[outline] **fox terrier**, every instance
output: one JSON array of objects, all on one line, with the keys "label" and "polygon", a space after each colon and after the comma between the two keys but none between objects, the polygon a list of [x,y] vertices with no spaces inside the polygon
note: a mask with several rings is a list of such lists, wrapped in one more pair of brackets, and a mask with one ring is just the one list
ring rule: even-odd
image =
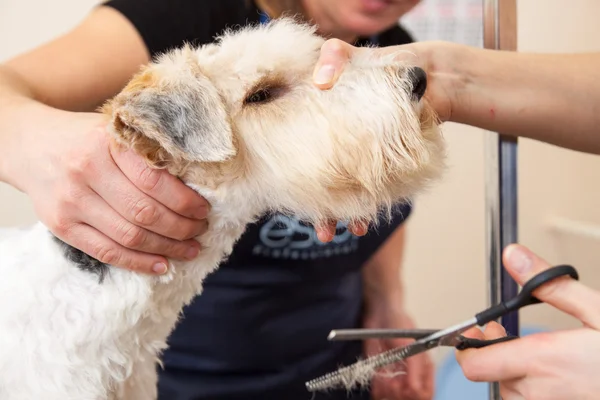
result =
[{"label": "fox terrier", "polygon": [[421,68],[374,56],[370,48],[352,57],[334,88],[320,91],[312,82],[312,72],[324,40],[313,27],[283,18],[266,24],[225,31],[214,43],[194,48],[186,45],[157,57],[132,78],[123,90],[100,109],[109,117],[108,132],[120,147],[132,149],[154,167],[166,169],[206,198],[211,205],[208,231],[197,239],[204,250],[191,262],[172,262],[166,275],[152,276],[106,265],[59,241],[40,221],[25,231],[17,231],[0,241],[0,304],[0,398],[4,400],[147,400],[157,398],[157,364],[184,306],[202,292],[203,281],[230,253],[247,225],[268,212],[288,213],[314,225],[329,220],[375,223],[381,213],[390,213],[393,205],[408,200],[439,178],[444,168],[445,146],[434,111],[423,98],[427,76]]}]

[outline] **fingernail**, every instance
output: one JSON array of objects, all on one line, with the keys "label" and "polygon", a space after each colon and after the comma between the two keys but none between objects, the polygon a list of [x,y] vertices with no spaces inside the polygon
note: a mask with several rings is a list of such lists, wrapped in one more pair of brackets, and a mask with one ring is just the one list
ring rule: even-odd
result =
[{"label": "fingernail", "polygon": [[157,274],[161,275],[167,272],[167,266],[163,263],[158,263],[153,266],[153,272],[157,273]]},{"label": "fingernail", "polygon": [[199,252],[199,248],[195,246],[192,246],[186,251],[186,255],[185,255],[188,260],[192,260],[193,259],[197,256]]},{"label": "fingernail", "polygon": [[511,245],[508,249],[507,259],[512,269],[516,272],[522,274],[527,273],[532,267],[533,261],[529,254],[521,247],[516,245]]},{"label": "fingernail", "polygon": [[329,83],[331,82],[333,78],[335,73],[335,69],[333,66],[329,65],[325,65],[320,68],[317,72],[315,76],[315,83],[320,84],[324,84]]}]

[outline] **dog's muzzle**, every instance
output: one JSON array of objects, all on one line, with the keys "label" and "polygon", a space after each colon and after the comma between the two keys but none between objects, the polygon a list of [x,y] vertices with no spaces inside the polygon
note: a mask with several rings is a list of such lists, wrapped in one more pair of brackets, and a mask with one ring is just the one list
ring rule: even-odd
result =
[{"label": "dog's muzzle", "polygon": [[420,101],[424,94],[426,90],[427,86],[427,74],[422,68],[418,67],[412,67],[408,72],[412,86],[412,96],[416,101]]}]

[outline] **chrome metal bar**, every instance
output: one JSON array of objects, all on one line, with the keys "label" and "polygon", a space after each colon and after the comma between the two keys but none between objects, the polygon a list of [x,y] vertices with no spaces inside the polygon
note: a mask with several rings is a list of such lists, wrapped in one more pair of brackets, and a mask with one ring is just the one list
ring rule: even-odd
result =
[{"label": "chrome metal bar", "polygon": [[[509,244],[517,241],[518,221],[517,212],[518,208],[517,185],[517,139],[493,132],[488,132],[485,149],[486,159],[486,247],[488,267],[488,300],[490,306],[515,296],[518,292],[518,286],[502,266],[502,250]],[[516,51],[516,0],[483,0],[483,26],[484,48],[488,49]],[[514,312],[501,319],[501,323],[510,335],[519,335],[519,323],[518,312]],[[490,399],[501,400],[498,383],[491,383],[489,393]]]}]

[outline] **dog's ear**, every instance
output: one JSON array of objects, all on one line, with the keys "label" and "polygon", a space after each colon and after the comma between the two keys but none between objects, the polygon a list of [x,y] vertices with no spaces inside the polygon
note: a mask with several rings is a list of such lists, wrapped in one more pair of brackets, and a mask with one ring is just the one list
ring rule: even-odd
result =
[{"label": "dog's ear", "polygon": [[164,166],[174,162],[222,162],[235,155],[232,129],[224,106],[216,89],[209,79],[190,66],[180,63],[167,65],[157,64],[145,69],[135,76],[122,91],[103,107],[102,111],[110,115],[111,119],[110,131],[116,136],[118,141],[125,144],[144,157],[154,166]]}]

